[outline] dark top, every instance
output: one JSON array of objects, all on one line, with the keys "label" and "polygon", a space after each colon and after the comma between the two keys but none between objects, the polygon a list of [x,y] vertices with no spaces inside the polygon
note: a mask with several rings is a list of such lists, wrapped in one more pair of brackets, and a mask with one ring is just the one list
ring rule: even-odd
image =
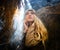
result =
[{"label": "dark top", "polygon": [[36,46],[30,47],[25,46],[24,50],[45,50],[43,45],[41,41],[40,44],[39,42]]}]

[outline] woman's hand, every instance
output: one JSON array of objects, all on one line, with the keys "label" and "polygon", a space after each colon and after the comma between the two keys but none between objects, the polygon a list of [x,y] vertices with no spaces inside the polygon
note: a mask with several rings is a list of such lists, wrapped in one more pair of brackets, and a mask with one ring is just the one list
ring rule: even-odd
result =
[{"label": "woman's hand", "polygon": [[28,21],[24,20],[24,33],[26,33],[28,29],[28,25],[27,27],[26,22]]}]

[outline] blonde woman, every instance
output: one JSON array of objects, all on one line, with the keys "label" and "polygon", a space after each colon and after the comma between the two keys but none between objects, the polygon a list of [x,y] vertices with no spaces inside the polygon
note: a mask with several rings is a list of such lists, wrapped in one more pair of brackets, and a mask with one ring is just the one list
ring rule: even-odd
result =
[{"label": "blonde woman", "polygon": [[[25,46],[30,49],[25,49],[28,50],[41,50],[40,45],[41,47],[41,43],[45,48],[45,42],[48,38],[48,34],[46,29],[42,22],[36,15],[35,11],[32,9],[28,9],[30,10],[27,10],[25,14],[24,27],[24,33],[26,34],[25,37]],[[38,48],[40,49],[35,49]]]}]

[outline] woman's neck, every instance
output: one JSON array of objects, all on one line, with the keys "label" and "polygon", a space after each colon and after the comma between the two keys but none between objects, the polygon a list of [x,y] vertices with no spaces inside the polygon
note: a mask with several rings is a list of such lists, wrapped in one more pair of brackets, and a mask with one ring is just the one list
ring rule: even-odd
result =
[{"label": "woman's neck", "polygon": [[27,25],[29,28],[34,22],[35,21],[31,21],[29,22],[28,20]]}]

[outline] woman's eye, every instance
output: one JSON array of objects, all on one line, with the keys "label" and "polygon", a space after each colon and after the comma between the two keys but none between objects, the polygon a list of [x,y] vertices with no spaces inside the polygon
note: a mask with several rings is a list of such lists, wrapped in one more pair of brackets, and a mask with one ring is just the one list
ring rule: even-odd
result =
[{"label": "woman's eye", "polygon": [[31,12],[31,14],[36,14],[33,12]]}]

